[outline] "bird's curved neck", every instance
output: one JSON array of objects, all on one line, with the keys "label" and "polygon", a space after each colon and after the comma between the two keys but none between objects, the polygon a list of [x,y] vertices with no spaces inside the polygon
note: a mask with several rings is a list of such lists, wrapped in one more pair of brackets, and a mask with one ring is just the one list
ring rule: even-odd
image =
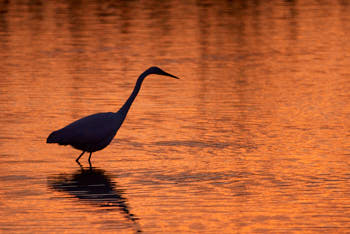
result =
[{"label": "bird's curved neck", "polygon": [[138,94],[141,87],[142,83],[144,79],[144,78],[149,74],[145,72],[141,74],[137,80],[136,84],[135,85],[134,89],[130,96],[125,103],[120,109],[118,112],[121,112],[126,115],[131,105],[135,99]]}]

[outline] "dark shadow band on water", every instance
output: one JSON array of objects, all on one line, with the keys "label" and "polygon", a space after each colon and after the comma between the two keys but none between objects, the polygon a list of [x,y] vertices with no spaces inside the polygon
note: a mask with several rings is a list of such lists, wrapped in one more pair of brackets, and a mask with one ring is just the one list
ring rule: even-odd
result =
[{"label": "dark shadow band on water", "polygon": [[89,204],[101,207],[107,208],[108,212],[116,209],[121,211],[127,219],[135,225],[136,232],[142,232],[137,221],[138,219],[135,215],[131,213],[127,200],[123,195],[125,193],[123,189],[118,188],[116,183],[112,181],[110,176],[104,170],[92,167],[84,169],[81,165],[80,169],[71,174],[61,174],[49,177],[48,180],[48,188],[61,192],[67,193],[77,198],[81,201],[87,201]]}]

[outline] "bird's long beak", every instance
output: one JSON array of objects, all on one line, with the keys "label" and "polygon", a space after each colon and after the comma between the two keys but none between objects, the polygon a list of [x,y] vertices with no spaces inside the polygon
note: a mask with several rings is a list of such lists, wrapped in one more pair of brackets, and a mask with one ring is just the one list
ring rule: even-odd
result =
[{"label": "bird's long beak", "polygon": [[181,79],[177,77],[168,73],[163,71],[164,72],[160,75],[168,76],[176,79]]}]

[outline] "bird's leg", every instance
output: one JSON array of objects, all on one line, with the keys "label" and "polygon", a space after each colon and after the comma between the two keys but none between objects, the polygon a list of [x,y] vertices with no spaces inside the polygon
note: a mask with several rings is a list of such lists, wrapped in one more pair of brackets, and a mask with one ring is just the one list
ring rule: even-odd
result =
[{"label": "bird's leg", "polygon": [[90,163],[90,169],[91,167],[91,161],[90,161],[92,154],[92,153],[91,151],[88,159],[89,165]]},{"label": "bird's leg", "polygon": [[79,165],[79,160],[85,152],[84,150],[78,157],[76,160],[76,161]]},{"label": "bird's leg", "polygon": [[77,163],[80,167],[82,172],[84,171],[84,169],[80,162],[78,161],[76,161]]}]

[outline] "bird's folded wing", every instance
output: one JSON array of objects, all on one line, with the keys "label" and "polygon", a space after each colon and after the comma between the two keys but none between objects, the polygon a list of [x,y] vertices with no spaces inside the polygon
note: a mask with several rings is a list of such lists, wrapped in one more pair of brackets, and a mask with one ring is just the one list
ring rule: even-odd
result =
[{"label": "bird's folded wing", "polygon": [[58,143],[62,145],[75,144],[95,144],[103,140],[111,135],[115,134],[116,130],[114,124],[115,126],[115,121],[113,117],[113,113],[100,113],[88,116],[78,120],[61,129],[54,132],[48,137],[48,142],[54,143]]}]

